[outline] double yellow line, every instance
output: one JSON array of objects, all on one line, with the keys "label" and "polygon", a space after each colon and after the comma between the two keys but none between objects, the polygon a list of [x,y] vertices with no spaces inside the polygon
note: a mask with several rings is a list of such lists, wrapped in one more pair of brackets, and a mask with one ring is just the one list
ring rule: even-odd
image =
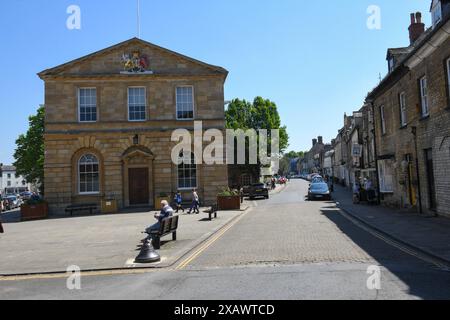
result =
[{"label": "double yellow line", "polygon": [[218,240],[230,229],[235,225],[245,216],[253,209],[248,209],[248,210],[222,229],[220,230],[204,243],[188,257],[179,264],[174,270],[176,271],[181,270],[185,268],[192,262],[201,254],[206,250],[213,244]]}]

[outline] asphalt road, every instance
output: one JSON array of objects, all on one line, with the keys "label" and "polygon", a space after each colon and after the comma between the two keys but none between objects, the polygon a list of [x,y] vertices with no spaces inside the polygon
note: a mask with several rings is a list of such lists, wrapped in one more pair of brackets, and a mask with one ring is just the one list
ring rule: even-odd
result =
[{"label": "asphalt road", "polygon": [[[278,300],[305,299],[450,299],[450,274],[416,258],[383,241],[355,225],[341,214],[333,202],[305,201],[307,182],[295,179],[280,193],[268,200],[254,201],[254,208],[225,230],[221,232],[184,261],[177,268],[137,274],[97,274],[81,276],[81,290],[68,290],[65,277],[8,281],[0,281],[0,299],[217,299],[274,299]],[[373,266],[379,266],[381,271],[380,290],[369,290],[367,286],[368,269]]]}]

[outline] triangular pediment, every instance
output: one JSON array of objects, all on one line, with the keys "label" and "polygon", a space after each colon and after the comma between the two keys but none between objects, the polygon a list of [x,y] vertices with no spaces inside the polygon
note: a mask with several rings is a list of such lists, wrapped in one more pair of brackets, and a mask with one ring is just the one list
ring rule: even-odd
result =
[{"label": "triangular pediment", "polygon": [[129,40],[69,62],[56,67],[42,71],[39,75],[41,78],[45,78],[59,76],[74,76],[111,75],[126,74],[149,75],[153,74],[158,75],[227,75],[228,71],[221,67],[208,64],[161,47],[137,38],[133,38]]}]

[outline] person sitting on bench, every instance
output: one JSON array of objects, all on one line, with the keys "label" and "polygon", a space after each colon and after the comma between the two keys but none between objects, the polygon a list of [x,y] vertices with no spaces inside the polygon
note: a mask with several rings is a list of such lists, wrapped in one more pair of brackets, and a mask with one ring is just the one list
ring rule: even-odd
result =
[{"label": "person sitting on bench", "polygon": [[155,214],[154,216],[158,221],[158,222],[151,226],[150,226],[146,229],[146,233],[147,233],[151,236],[153,241],[153,237],[152,233],[157,232],[158,232],[161,226],[162,221],[167,218],[172,217],[174,213],[174,210],[170,206],[166,200],[162,200],[164,201],[161,201],[161,209],[160,213]]}]

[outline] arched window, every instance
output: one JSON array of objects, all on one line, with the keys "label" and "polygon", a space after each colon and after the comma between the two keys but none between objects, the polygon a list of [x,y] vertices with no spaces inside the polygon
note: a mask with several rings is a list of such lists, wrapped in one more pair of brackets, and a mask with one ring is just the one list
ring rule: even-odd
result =
[{"label": "arched window", "polygon": [[180,158],[182,159],[182,163],[178,167],[178,189],[190,189],[197,188],[197,167],[195,163],[195,155],[192,153],[188,154],[180,154]]},{"label": "arched window", "polygon": [[99,162],[96,156],[91,154],[87,154],[82,156],[79,161],[79,194],[91,194],[100,192],[99,175]]}]

